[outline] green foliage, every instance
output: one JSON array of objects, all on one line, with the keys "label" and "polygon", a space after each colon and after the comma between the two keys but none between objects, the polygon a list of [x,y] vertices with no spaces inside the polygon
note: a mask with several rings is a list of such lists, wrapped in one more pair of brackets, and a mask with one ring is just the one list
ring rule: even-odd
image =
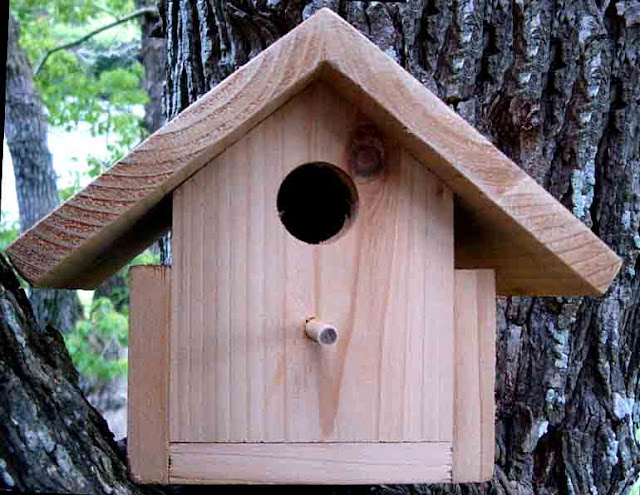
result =
[{"label": "green foliage", "polygon": [[80,1],[76,0],[12,0],[11,4],[11,8],[20,12],[26,11],[30,12],[34,11],[51,15],[57,19],[60,23],[80,23],[88,21],[98,12],[110,13],[112,15],[116,15],[128,11],[133,10],[134,5],[132,0],[84,0]]},{"label": "green foliage", "polygon": [[[104,137],[107,142],[108,157],[90,157],[87,167],[71,172],[70,186],[60,190],[61,199],[66,200],[78,191],[88,178],[96,177],[112,162],[127,152],[143,137],[142,106],[147,103],[148,96],[142,88],[143,68],[139,62],[140,36],[138,21],[133,20],[105,31],[76,46],[52,53],[35,77],[35,84],[47,110],[50,124],[72,132],[82,123],[89,126],[92,135]],[[20,45],[25,50],[34,70],[49,51],[64,44],[72,42],[137,10],[134,0],[11,0],[10,8],[20,23]],[[119,274],[124,282],[114,287],[109,295],[87,302],[86,317],[78,321],[74,329],[63,336],[77,370],[93,385],[105,384],[124,375],[127,367],[124,351],[128,336],[128,297],[126,266]],[[3,218],[0,224],[0,247],[5,248],[18,235],[18,226]],[[128,265],[157,262],[158,256],[145,252]]]},{"label": "green foliage", "polygon": [[87,378],[107,382],[125,376],[127,368],[127,359],[121,357],[122,349],[128,345],[128,321],[126,315],[115,311],[113,304],[108,298],[101,298],[93,302],[90,313],[89,318],[78,321],[73,331],[63,335],[70,355],[77,370]]},{"label": "green foliage", "polygon": [[[147,103],[148,96],[141,86],[143,68],[137,60],[139,49],[139,28],[135,20],[108,30],[69,50],[62,50],[52,54],[35,78],[37,88],[48,111],[50,124],[72,131],[81,122],[89,123],[92,135],[107,137],[109,155],[104,162],[94,159],[88,174],[95,177],[108,165],[125,153],[143,137],[142,116],[133,110]],[[27,54],[34,69],[48,51],[62,44],[77,40],[92,31],[134,11],[135,7],[133,0],[13,0],[10,7],[18,18],[21,26],[20,44]]]},{"label": "green foliage", "polygon": [[127,270],[130,266],[145,265],[156,265],[160,264],[160,254],[152,251],[148,249],[136,256],[126,268]]},{"label": "green foliage", "polygon": [[61,201],[65,201],[74,195],[82,189],[82,180],[84,174],[78,171],[74,171],[69,174],[72,178],[72,183],[67,187],[63,188],[58,185],[58,191]]},{"label": "green foliage", "polygon": [[[630,495],[640,495],[640,477],[639,477],[632,486],[630,490]],[[640,428],[636,428],[635,432],[635,436],[636,442],[640,443]]]},{"label": "green foliage", "polygon": [[[124,376],[127,369],[127,360],[121,356],[124,348],[128,346],[128,304],[129,292],[128,283],[114,287],[108,297],[100,297],[89,303],[88,318],[79,320],[72,332],[64,335],[66,344],[74,364],[81,375],[93,382],[105,383]],[[146,250],[115,275],[126,280],[129,268],[134,265],[147,264],[158,264],[159,255],[153,254],[150,250]],[[116,307],[122,308],[117,311]]]},{"label": "green foliage", "polygon": [[4,250],[16,239],[19,234],[19,225],[17,221],[11,221],[7,219],[3,212],[0,221],[0,250]]}]

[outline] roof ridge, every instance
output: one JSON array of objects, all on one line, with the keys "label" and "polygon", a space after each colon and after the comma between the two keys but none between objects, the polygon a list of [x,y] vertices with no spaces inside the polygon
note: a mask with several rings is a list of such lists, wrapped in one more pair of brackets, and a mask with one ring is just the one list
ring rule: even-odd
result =
[{"label": "roof ridge", "polygon": [[[603,294],[619,269],[621,261],[595,234],[475,129],[351,25],[325,7],[255,57],[158,130],[79,193],[58,208],[60,215],[49,214],[13,243],[7,251],[24,278],[34,285],[56,287],[94,287],[152,241],[154,236],[169,228],[171,220],[150,217],[166,195],[316,79],[324,80],[383,129],[394,136],[420,162],[424,164],[483,217],[482,236],[466,236],[464,248],[456,249],[456,266],[463,268],[496,268],[499,291],[504,294]],[[571,236],[584,236],[589,242],[565,247]],[[548,266],[541,275],[532,263],[543,259]],[[84,222],[70,221],[82,209]],[[61,245],[53,245],[51,238],[62,241]],[[581,260],[594,258],[593,266]],[[112,211],[113,218],[107,218],[104,211]]]}]

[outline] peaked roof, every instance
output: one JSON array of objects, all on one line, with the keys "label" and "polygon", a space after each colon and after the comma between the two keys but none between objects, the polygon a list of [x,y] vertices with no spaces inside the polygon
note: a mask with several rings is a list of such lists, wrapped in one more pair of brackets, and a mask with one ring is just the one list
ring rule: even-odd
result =
[{"label": "peaked roof", "polygon": [[59,288],[93,288],[171,227],[171,191],[314,80],[322,80],[357,107],[386,132],[392,133],[415,158],[426,166],[457,194],[456,219],[456,267],[461,268],[496,268],[499,293],[529,295],[597,295],[607,290],[622,261],[571,213],[464,120],[356,30],[328,9],[322,9],[208,92],[71,199],[52,212],[14,242],[7,251],[15,267],[32,285]]}]

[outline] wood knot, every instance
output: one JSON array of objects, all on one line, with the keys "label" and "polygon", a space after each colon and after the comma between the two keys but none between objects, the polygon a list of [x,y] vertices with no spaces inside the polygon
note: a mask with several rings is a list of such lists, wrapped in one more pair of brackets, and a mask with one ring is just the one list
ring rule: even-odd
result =
[{"label": "wood knot", "polygon": [[351,139],[349,147],[349,162],[351,170],[354,175],[365,178],[370,178],[379,173],[384,169],[385,163],[385,152],[383,140],[381,134],[375,126],[371,124],[364,124],[357,127]]}]

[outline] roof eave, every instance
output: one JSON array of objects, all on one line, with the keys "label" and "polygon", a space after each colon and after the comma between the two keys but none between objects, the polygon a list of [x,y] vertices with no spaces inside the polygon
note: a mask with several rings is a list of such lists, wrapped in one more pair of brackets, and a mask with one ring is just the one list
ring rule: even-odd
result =
[{"label": "roof eave", "polygon": [[[135,249],[169,224],[158,224],[134,244],[136,226],[149,220],[149,213],[178,186],[318,77],[333,87],[384,130],[394,135],[409,152],[487,219],[505,239],[493,252],[484,252],[481,259],[456,260],[457,264],[469,268],[497,267],[499,291],[521,295],[591,295],[604,293],[619,269],[621,260],[574,216],[463,119],[350,25],[328,9],[321,10],[207,93],[61,207],[33,227],[7,250],[15,266],[28,281],[36,286],[65,287],[95,287]],[[529,277],[517,278],[518,267],[506,265],[500,251],[525,247],[530,243],[541,263],[546,260],[555,265],[552,283]],[[470,238],[467,251],[481,253],[484,246]],[[597,272],[583,260],[598,258]],[[582,245],[571,247],[573,237],[580,237]],[[551,230],[539,220],[547,217]],[[68,221],[81,215],[82,222]]]}]

